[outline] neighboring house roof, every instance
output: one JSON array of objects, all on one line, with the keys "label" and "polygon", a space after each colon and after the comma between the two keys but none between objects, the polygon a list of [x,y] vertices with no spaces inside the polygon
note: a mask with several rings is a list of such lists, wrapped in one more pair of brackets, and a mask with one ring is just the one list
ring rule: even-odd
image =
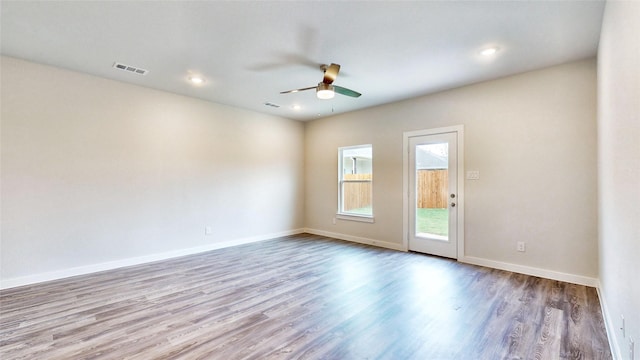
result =
[{"label": "neighboring house roof", "polygon": [[448,168],[448,159],[447,157],[434,154],[432,152],[426,151],[417,146],[416,156],[417,160],[417,164],[416,168],[420,170],[421,169],[444,169]]}]

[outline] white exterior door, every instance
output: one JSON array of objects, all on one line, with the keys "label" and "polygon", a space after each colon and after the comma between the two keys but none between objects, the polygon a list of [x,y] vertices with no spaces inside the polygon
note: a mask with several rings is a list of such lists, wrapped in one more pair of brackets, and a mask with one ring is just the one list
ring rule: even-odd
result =
[{"label": "white exterior door", "polygon": [[458,247],[459,213],[461,206],[461,198],[459,194],[458,173],[462,173],[460,161],[458,155],[458,138],[461,134],[457,131],[438,132],[436,128],[434,133],[405,135],[408,157],[405,166],[407,184],[407,208],[405,222],[405,227],[407,231],[407,246],[409,250],[456,259],[458,258]]}]

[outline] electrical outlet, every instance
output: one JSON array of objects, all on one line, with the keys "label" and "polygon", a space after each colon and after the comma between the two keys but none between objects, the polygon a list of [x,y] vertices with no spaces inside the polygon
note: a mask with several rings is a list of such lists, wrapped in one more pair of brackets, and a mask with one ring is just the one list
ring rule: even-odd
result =
[{"label": "electrical outlet", "polygon": [[625,335],[625,320],[623,315],[621,315],[621,325],[620,329],[622,332],[622,336],[623,338],[627,337]]},{"label": "electrical outlet", "polygon": [[517,251],[521,252],[525,252],[526,250],[526,243],[524,242],[517,242]]},{"label": "electrical outlet", "polygon": [[334,224],[336,224],[336,219],[334,216],[332,219],[332,224],[336,225]]},{"label": "electrical outlet", "polygon": [[205,229],[205,235],[211,235],[213,232],[212,227],[210,226],[206,226]]}]

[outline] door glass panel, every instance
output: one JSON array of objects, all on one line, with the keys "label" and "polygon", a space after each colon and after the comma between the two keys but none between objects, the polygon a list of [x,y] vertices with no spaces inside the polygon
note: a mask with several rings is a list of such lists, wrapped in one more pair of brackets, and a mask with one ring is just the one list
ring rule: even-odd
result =
[{"label": "door glass panel", "polygon": [[449,194],[448,181],[449,174],[448,165],[449,161],[448,156],[449,151],[448,143],[436,143],[416,146],[415,166],[416,172],[416,190],[415,233],[417,237],[426,237],[436,240],[448,241],[449,221],[448,198]]}]

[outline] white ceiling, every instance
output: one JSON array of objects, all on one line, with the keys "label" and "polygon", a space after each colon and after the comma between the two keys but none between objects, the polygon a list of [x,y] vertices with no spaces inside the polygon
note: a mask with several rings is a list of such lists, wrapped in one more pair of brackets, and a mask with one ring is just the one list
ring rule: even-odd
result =
[{"label": "white ceiling", "polygon": [[[100,1],[86,2],[64,1],[1,1],[1,50],[2,54],[251,110],[299,120],[308,120],[410,98],[442,90],[589,57],[596,55],[604,6],[604,1],[476,1],[372,2],[196,1],[192,2]],[[334,62],[343,66],[334,84],[362,92],[360,99],[337,95],[333,100],[318,100],[313,90],[281,95],[280,91],[316,85],[323,78],[318,64]],[[113,69],[114,61],[150,70],[147,76],[142,76]],[[203,86],[194,86],[187,81],[190,74],[203,75],[206,80]],[[494,57],[482,57],[479,51],[494,44],[500,49]],[[265,107],[264,102],[279,104],[280,108]]]}]

